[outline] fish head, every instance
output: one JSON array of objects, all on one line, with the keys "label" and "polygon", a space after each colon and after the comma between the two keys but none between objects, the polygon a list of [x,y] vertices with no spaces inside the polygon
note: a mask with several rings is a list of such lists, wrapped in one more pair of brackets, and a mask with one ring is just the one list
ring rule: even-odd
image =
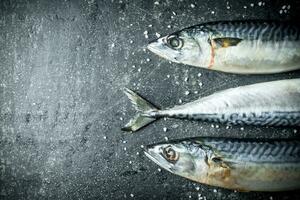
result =
[{"label": "fish head", "polygon": [[201,32],[202,34],[195,35],[194,33],[190,31],[183,30],[157,39],[149,43],[147,48],[154,53],[164,58],[177,63],[181,63],[189,65],[197,66],[201,67],[205,66],[209,63],[210,55],[210,46],[208,42],[208,38],[204,32]]},{"label": "fish head", "polygon": [[206,153],[206,149],[202,148],[199,144],[191,141],[178,141],[180,142],[166,143],[156,144],[147,146],[145,152],[146,156],[161,167],[170,172],[175,174],[195,181],[203,179],[203,176],[205,176],[208,167],[206,161],[207,158]]}]

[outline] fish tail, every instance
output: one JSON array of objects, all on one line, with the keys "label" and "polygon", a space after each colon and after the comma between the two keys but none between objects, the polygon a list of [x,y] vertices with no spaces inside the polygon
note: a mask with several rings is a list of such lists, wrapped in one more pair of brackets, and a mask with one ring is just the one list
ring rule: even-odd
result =
[{"label": "fish tail", "polygon": [[158,108],[140,96],[138,94],[127,88],[125,88],[124,92],[130,100],[133,105],[135,109],[138,113],[135,116],[135,117],[130,120],[122,129],[124,131],[129,131],[133,132],[138,130],[143,127],[149,124],[157,119],[156,114],[159,110]]}]

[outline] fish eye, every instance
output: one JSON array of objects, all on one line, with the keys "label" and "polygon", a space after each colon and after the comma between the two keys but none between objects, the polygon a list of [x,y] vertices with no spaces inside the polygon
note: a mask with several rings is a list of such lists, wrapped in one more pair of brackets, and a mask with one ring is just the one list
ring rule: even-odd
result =
[{"label": "fish eye", "polygon": [[181,49],[183,46],[183,40],[174,35],[172,35],[167,38],[167,43],[171,48],[176,49]]},{"label": "fish eye", "polygon": [[169,161],[177,161],[179,157],[179,154],[170,146],[169,146],[163,149],[163,156]]}]

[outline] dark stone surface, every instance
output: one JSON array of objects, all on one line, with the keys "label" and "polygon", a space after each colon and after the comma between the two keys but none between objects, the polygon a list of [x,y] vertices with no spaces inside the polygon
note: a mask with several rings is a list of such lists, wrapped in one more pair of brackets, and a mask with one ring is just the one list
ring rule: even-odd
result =
[{"label": "dark stone surface", "polygon": [[[169,139],[207,135],[245,137],[288,137],[300,135],[294,129],[286,128],[237,127],[226,129],[225,125],[218,126],[207,123],[170,119],[158,121],[136,133],[130,135],[119,130],[135,113],[126,97],[122,92],[122,88],[127,87],[134,89],[154,103],[164,108],[178,104],[180,98],[185,103],[219,90],[246,84],[299,76],[299,72],[271,75],[244,76],[215,72],[168,62],[144,49],[149,40],[156,38],[155,33],[166,34],[191,25],[213,20],[256,19],[297,19],[300,6],[294,1],[273,1],[269,0],[237,1],[233,0],[225,1],[169,1],[158,0],[159,5],[151,1],[126,0],[118,1],[85,0],[80,1],[58,0],[0,0],[0,136],[0,168],[1,172],[0,199],[190,199],[252,199],[300,199],[300,191],[273,193],[243,193],[197,184],[164,171],[159,171],[157,166],[145,157],[140,146]],[[143,34],[148,31],[148,40]],[[164,132],[162,127],[167,127],[168,131]],[[185,91],[190,91],[190,95],[185,95]],[[286,8],[280,13],[285,4]],[[204,86],[199,86],[200,81]]]}]

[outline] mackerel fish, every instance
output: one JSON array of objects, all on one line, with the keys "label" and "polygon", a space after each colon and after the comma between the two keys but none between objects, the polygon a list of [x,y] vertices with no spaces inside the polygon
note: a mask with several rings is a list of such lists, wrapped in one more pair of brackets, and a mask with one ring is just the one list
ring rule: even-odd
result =
[{"label": "mackerel fish", "polygon": [[208,96],[204,97],[192,102],[172,107],[172,108],[161,110],[131,90],[127,89],[126,88],[125,93],[129,98],[137,111],[137,115],[127,123],[122,130],[127,131],[136,131],[141,128],[158,119],[164,117],[195,120],[200,120],[209,122],[220,123],[231,125],[245,125],[268,126],[300,126],[300,78],[296,79],[291,79],[267,82],[238,87],[221,91]]},{"label": "mackerel fish", "polygon": [[300,189],[300,140],[274,139],[265,140],[249,139],[225,138],[198,138],[191,138],[146,146],[145,155],[161,167],[172,173],[203,184],[241,191],[280,191]]},{"label": "mackerel fish", "polygon": [[164,58],[177,63],[181,63],[208,69],[232,73],[245,74],[269,74],[290,71],[300,69],[300,22],[294,22],[264,21],[254,20],[252,21],[228,21],[210,22],[186,28],[171,34],[167,35],[149,43],[148,49],[154,53]]}]

